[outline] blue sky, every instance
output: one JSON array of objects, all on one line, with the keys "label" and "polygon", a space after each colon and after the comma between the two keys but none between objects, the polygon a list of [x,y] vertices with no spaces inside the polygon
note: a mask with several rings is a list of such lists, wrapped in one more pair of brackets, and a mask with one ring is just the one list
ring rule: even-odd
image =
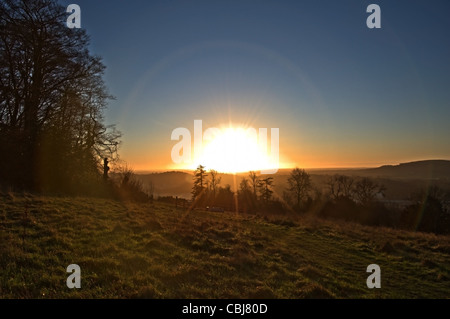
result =
[{"label": "blue sky", "polygon": [[[81,8],[82,25],[91,37],[91,51],[102,56],[107,67],[105,78],[107,86],[117,99],[111,102],[106,113],[107,123],[115,123],[124,134],[121,157],[136,169],[157,169],[171,166],[170,151],[175,142],[170,140],[171,131],[179,126],[193,129],[194,119],[202,119],[205,127],[222,125],[231,122],[256,127],[280,127],[280,150],[286,163],[307,167],[324,167],[373,166],[421,159],[438,158],[450,159],[450,89],[450,1],[365,1],[355,0],[333,1],[111,1],[76,1]],[[366,25],[366,8],[372,2],[381,7],[381,29],[369,29]],[[60,1],[65,7],[73,1]]]}]

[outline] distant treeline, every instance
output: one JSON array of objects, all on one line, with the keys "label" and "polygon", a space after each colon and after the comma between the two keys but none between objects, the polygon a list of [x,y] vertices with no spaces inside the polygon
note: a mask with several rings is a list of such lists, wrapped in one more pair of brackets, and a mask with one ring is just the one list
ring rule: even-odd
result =
[{"label": "distant treeline", "polygon": [[449,199],[449,194],[436,186],[431,186],[421,192],[411,195],[411,201],[404,207],[397,207],[385,205],[383,199],[386,188],[372,179],[365,177],[353,177],[341,175],[330,176],[327,182],[327,191],[318,191],[312,183],[310,175],[304,170],[297,168],[292,170],[285,186],[285,191],[281,194],[274,193],[274,187],[273,178],[251,172],[240,181],[237,193],[232,191],[230,185],[220,186],[221,179],[219,173],[213,170],[207,172],[203,166],[199,166],[194,174],[191,203],[192,207],[204,208],[208,206],[221,207],[228,211],[238,211],[243,213],[266,214],[309,214],[321,218],[345,220],[373,226],[382,226],[438,233],[450,233],[450,212],[445,204]]}]

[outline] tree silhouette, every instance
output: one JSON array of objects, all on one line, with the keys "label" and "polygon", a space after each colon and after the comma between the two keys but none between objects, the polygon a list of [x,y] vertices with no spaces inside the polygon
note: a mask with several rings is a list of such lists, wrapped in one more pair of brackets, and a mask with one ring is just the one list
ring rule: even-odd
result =
[{"label": "tree silhouette", "polygon": [[218,206],[230,211],[235,210],[234,193],[231,189],[231,187],[228,183],[225,187],[220,187],[218,188],[218,192],[216,202]]},{"label": "tree silhouette", "polygon": [[267,178],[259,180],[259,181],[258,185],[260,194],[262,201],[266,203],[271,199],[273,192],[272,187],[273,189],[273,178],[271,177],[267,177]]},{"label": "tree silhouette", "polygon": [[114,127],[103,124],[103,111],[110,96],[107,91],[102,78],[105,67],[100,58],[89,53],[89,38],[83,29],[70,29],[65,26],[66,10],[54,0],[5,0],[0,3],[0,152],[3,156],[0,160],[0,179],[13,185],[36,189],[51,188],[59,191],[70,184],[75,188],[89,177],[101,179],[101,160],[106,157],[114,159],[117,153],[120,135]]},{"label": "tree silhouette", "polygon": [[200,164],[194,172],[194,184],[192,190],[192,198],[194,202],[195,203],[200,204],[202,200],[203,195],[204,197],[206,187],[204,185],[206,182],[206,178],[207,176],[206,171],[204,166],[201,165]]},{"label": "tree silhouette", "polygon": [[242,178],[239,188],[238,193],[238,198],[239,208],[246,212],[251,211],[249,210],[254,210],[255,206],[255,199],[253,195],[252,189],[249,183],[249,180],[245,178]]},{"label": "tree silhouette", "polygon": [[253,189],[253,194],[255,201],[257,198],[257,194],[258,184],[259,180],[258,177],[254,171],[250,171],[249,174],[249,178],[251,183],[252,191]]},{"label": "tree silhouette", "polygon": [[327,183],[332,199],[336,200],[343,197],[350,199],[352,198],[354,192],[354,188],[353,186],[354,182],[353,178],[349,176],[341,175],[336,174],[328,179]]},{"label": "tree silhouette", "polygon": [[311,188],[311,179],[309,174],[303,169],[296,168],[291,171],[290,176],[288,179],[289,191],[294,194],[296,200],[296,204],[299,209],[302,201],[307,195]]},{"label": "tree silhouette", "polygon": [[218,176],[219,173],[215,170],[212,169],[209,171],[210,175],[210,186],[213,193],[213,202],[216,197],[216,191],[221,181],[221,177]]},{"label": "tree silhouette", "polygon": [[365,177],[357,181],[355,185],[354,192],[357,200],[363,205],[367,205],[372,202],[375,198],[377,194],[384,196],[385,187],[375,182],[369,178]]},{"label": "tree silhouette", "polygon": [[242,178],[241,183],[240,181],[240,186],[239,191],[243,193],[251,193],[251,189],[249,184],[249,180],[245,178]]}]

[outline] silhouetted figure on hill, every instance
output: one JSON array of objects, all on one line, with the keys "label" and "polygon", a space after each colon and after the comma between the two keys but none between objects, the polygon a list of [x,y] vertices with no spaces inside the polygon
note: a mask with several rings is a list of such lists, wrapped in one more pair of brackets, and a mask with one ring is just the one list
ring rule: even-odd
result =
[{"label": "silhouetted figure on hill", "polygon": [[105,181],[108,179],[108,173],[110,169],[108,165],[109,162],[107,158],[104,158],[104,170],[103,177]]}]

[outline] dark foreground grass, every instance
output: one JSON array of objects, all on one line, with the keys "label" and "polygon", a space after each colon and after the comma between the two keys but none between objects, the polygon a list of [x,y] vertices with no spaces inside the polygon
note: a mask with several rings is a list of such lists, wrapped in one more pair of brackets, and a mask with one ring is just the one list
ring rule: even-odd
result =
[{"label": "dark foreground grass", "polygon": [[[0,298],[446,298],[450,296],[450,237],[298,218],[294,221],[274,216],[267,218],[231,213],[214,213],[198,211],[185,212],[161,203],[137,204],[90,198],[45,197],[11,194],[2,194],[0,201]],[[81,289],[69,289],[66,285],[66,266],[77,263],[81,268]],[[381,267],[381,289],[368,289],[366,267],[374,263]]]}]

